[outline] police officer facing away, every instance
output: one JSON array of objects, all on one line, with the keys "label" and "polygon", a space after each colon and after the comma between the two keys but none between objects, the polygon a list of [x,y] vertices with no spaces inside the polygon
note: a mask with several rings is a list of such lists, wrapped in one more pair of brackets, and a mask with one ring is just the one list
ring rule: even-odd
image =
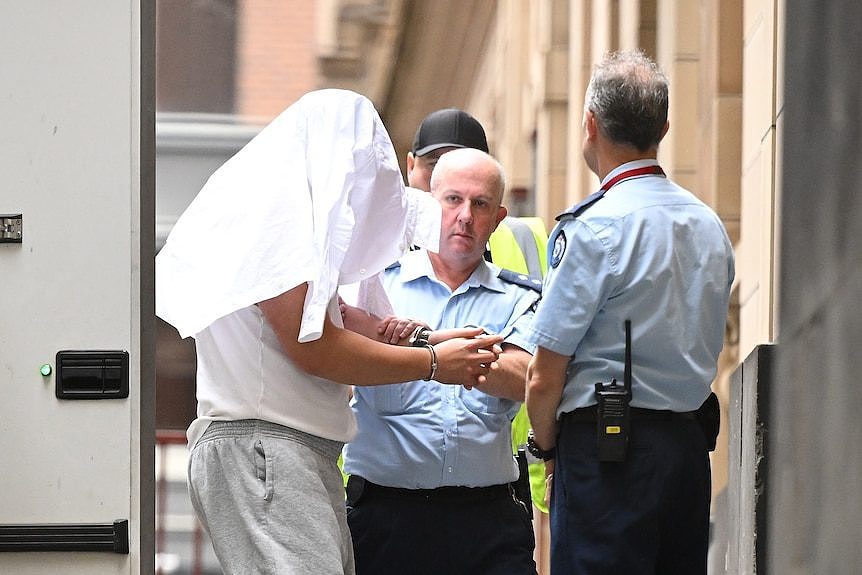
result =
[{"label": "police officer facing away", "polygon": [[[595,69],[585,97],[583,155],[588,166],[601,180],[600,190],[556,219],[560,221],[550,235],[550,265],[541,302],[531,327],[531,341],[538,346],[528,372],[527,408],[533,428],[532,451],[546,459],[546,471],[552,476],[551,515],[551,569],[555,574],[706,574],[710,493],[709,450],[716,430],[702,431],[703,414],[718,407],[708,399],[722,342],[734,265],[731,243],[718,216],[699,199],[667,178],[656,160],[658,145],[667,131],[668,85],[662,71],[641,52],[610,53]],[[626,372],[626,322],[631,322],[630,400],[611,405],[606,395],[613,380],[623,381]]]}]

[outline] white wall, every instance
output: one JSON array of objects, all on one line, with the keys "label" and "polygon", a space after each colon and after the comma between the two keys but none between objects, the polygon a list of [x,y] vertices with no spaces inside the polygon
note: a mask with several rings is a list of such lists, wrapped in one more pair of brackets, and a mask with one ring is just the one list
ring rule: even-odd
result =
[{"label": "white wall", "polygon": [[[150,329],[152,236],[152,192],[140,183],[152,180],[147,150],[141,144],[152,129],[141,110],[152,107],[150,29],[153,6],[129,0],[92,0],[88,3],[42,2],[4,2],[0,24],[0,125],[3,133],[0,154],[0,213],[23,213],[23,243],[0,243],[0,440],[0,529],[11,524],[109,524],[118,519],[129,519],[131,553],[0,553],[0,573],[137,573],[152,566],[152,488],[151,417]],[[40,375],[42,364],[54,365],[57,350],[127,350],[130,355],[130,396],[125,399],[68,401],[55,398],[54,375]]]}]

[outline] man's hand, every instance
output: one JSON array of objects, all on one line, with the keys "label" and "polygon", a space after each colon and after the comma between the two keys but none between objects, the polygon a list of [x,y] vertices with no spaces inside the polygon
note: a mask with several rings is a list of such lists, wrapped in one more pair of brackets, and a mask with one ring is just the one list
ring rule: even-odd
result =
[{"label": "man's hand", "polygon": [[494,335],[481,337],[463,338],[454,338],[434,345],[438,361],[438,370],[434,380],[444,383],[463,385],[470,388],[478,384],[478,378],[488,372],[492,363],[496,361],[501,352],[500,344],[504,338]]},{"label": "man's hand", "polygon": [[526,371],[532,354],[517,346],[506,342],[502,346],[502,351],[497,360],[490,365],[489,371],[478,378],[477,389],[489,395],[521,402],[525,400]]},{"label": "man's hand", "polygon": [[555,460],[553,459],[544,462],[545,468],[545,491],[544,502],[550,511],[550,503],[553,481],[555,465]]},{"label": "man's hand", "polygon": [[383,342],[397,345],[403,343],[413,332],[418,327],[430,327],[425,323],[420,321],[407,318],[402,318],[394,316],[388,316],[380,321],[377,327],[378,340]]}]

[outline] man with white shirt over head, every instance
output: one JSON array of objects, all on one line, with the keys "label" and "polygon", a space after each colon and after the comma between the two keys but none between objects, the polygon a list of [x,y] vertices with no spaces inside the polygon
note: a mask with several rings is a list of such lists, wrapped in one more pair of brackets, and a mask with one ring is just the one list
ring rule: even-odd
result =
[{"label": "man with white shirt over head", "polygon": [[[426,377],[454,384],[478,384],[497,354],[482,348],[495,341],[459,338],[414,349],[385,345],[343,329],[336,291],[340,283],[363,281],[371,294],[379,285],[378,272],[415,242],[435,247],[439,239],[439,207],[422,194],[404,190],[391,142],[370,100],[346,90],[321,90],[305,95],[274,120],[214,174],[176,224],[156,261],[156,307],[158,315],[177,328],[182,337],[195,336],[197,359],[197,418],[189,427],[189,489],[196,514],[209,533],[220,564],[226,573],[309,573],[333,575],[354,573],[352,550],[343,502],[343,486],[336,462],[343,444],[355,434],[355,420],[347,404],[349,386],[390,383]],[[460,335],[473,337],[479,330],[463,330]]]}]

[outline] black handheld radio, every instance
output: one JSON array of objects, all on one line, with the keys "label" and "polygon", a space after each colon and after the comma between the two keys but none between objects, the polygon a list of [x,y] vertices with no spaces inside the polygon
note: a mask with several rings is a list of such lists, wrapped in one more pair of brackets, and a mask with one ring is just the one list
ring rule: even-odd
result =
[{"label": "black handheld radio", "polygon": [[630,431],[630,409],[629,405],[632,397],[631,367],[631,320],[625,320],[625,357],[623,385],[618,384],[615,377],[610,384],[600,383],[595,383],[595,393],[597,400],[597,437],[598,459],[603,462],[625,462]]}]

